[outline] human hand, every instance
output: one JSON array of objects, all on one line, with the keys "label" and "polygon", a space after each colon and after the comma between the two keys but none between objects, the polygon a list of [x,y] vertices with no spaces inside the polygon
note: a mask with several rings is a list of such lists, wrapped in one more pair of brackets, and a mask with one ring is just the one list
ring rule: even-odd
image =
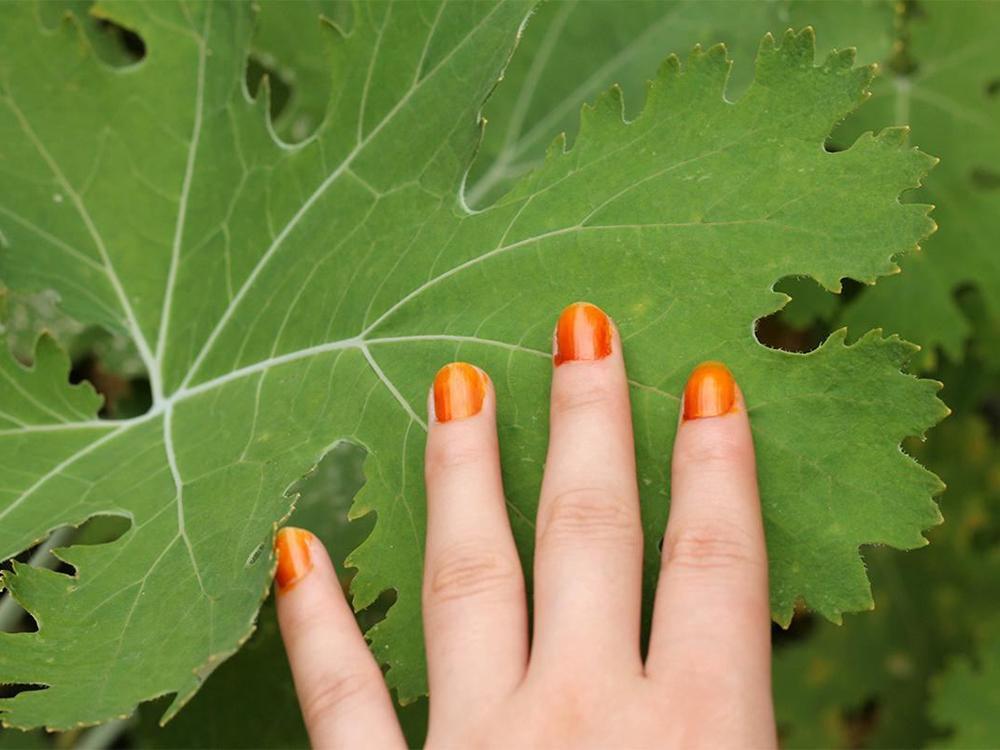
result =
[{"label": "human hand", "polygon": [[[671,501],[647,657],[640,653],[642,536],[627,381],[618,331],[601,309],[579,302],[564,310],[557,325],[551,395],[550,436],[538,513],[534,565],[534,618],[530,647],[525,584],[506,513],[495,424],[495,392],[487,375],[471,365],[455,362],[441,369],[433,384],[426,452],[427,524],[423,604],[430,699],[429,747],[664,747],[759,748],[776,746],[770,679],[770,626],[766,555],[750,429],[743,397],[725,366],[711,362],[694,369],[685,390],[671,468]],[[278,535],[277,605],[281,629],[310,738],[315,748],[405,746],[381,672],[366,646],[322,544],[307,531],[285,527]]]}]

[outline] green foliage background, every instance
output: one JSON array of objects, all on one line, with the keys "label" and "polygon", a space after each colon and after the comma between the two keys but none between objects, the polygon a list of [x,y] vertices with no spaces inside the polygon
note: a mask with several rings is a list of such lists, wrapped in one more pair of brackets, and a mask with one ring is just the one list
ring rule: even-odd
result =
[{"label": "green foliage background", "polygon": [[[913,367],[946,384],[942,397],[955,413],[925,441],[904,446],[949,485],[941,500],[945,523],[930,533],[930,546],[907,552],[870,547],[863,550],[875,602],[875,611],[849,615],[839,627],[802,610],[787,631],[775,629],[775,696],[783,744],[790,747],[979,747],[1000,745],[996,698],[1000,693],[1000,620],[995,603],[1000,593],[1000,270],[1000,226],[1000,67],[995,52],[1000,26],[1000,4],[992,2],[698,2],[693,1],[632,3],[548,2],[537,8],[501,83],[484,108],[488,127],[467,181],[467,197],[472,206],[490,205],[544,158],[547,145],[562,132],[574,142],[581,104],[618,82],[629,118],[641,111],[644,83],[668,53],[723,41],[736,63],[727,93],[735,100],[751,82],[751,61],[763,32],[815,26],[820,53],[855,45],[859,63],[879,62],[873,98],[830,137],[828,148],[846,147],[862,132],[895,123],[912,125],[912,142],[943,160],[910,202],[934,202],[940,231],[901,264],[903,273],[870,287],[849,283],[838,296],[803,278],[785,278],[777,287],[794,298],[789,307],[759,323],[758,336],[773,348],[806,351],[843,324],[852,340],[876,326],[924,345]],[[0,747],[64,746],[93,741],[155,747],[301,747],[305,740],[271,608],[265,604],[254,638],[216,671],[189,705],[163,729],[157,724],[166,704],[146,704],[135,718],[106,727],[52,736],[0,730]],[[343,26],[351,21],[343,3],[261,1],[247,83],[256,92],[266,73],[275,132],[290,143],[305,140],[322,120],[329,92],[330,38],[319,14]],[[150,396],[136,354],[123,339],[67,320],[45,295],[6,295],[7,342],[21,361],[31,360],[36,332],[46,328],[71,352],[75,376],[90,379],[107,398],[106,416],[126,417],[143,412]],[[347,507],[364,480],[362,452],[343,446],[331,452],[299,488],[301,495],[292,523],[310,527],[324,539],[338,563],[371,532],[371,518],[348,522]],[[43,18],[54,27],[67,10],[74,13],[102,58],[112,65],[131,65],[142,50],[123,30],[88,17],[89,1],[41,4]],[[418,744],[425,724],[425,701],[400,710],[411,743]],[[381,597],[359,616],[370,624],[381,618],[392,600]],[[99,541],[121,532],[98,522],[81,530]]]}]

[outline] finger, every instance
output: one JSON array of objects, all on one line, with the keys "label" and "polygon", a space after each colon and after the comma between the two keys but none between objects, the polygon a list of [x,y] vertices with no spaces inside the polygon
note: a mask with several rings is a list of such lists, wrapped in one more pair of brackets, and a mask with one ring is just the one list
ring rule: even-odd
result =
[{"label": "finger", "polygon": [[[663,546],[662,568],[656,595],[647,670],[650,677],[671,679],[692,700],[714,701],[727,720],[742,721],[774,736],[770,704],[770,622],[765,541],[757,485],[754,451],[745,402],[729,370],[720,363],[704,363],[694,370],[685,389],[682,414],[673,453],[670,514]],[[736,706],[752,708],[750,716],[732,716]]]},{"label": "finger", "polygon": [[298,697],[312,746],[318,748],[358,747],[389,748],[406,746],[380,671],[369,650],[344,597],[333,567],[321,542],[307,530],[285,527],[278,532],[275,545],[278,562],[276,581],[278,618]]},{"label": "finger", "polygon": [[619,335],[603,310],[586,303],[575,303],[562,312],[557,327],[551,397],[549,446],[539,505],[534,569],[535,625],[531,664],[549,659],[558,669],[590,660],[604,669],[618,664],[640,671],[639,646],[642,541],[628,389]]},{"label": "finger", "polygon": [[502,485],[495,417],[495,394],[488,377],[480,369],[464,363],[453,363],[441,368],[434,381],[426,453],[426,478],[428,518],[423,595],[423,610],[431,703],[432,725],[462,721],[513,691],[524,675],[528,649],[527,618],[523,576],[508,519]]}]

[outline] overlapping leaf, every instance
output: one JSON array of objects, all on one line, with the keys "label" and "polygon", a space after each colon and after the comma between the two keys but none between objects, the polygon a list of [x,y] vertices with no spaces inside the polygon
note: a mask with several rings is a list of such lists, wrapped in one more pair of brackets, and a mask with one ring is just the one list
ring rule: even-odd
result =
[{"label": "overlapping leaf", "polygon": [[[530,19],[519,47],[497,91],[484,109],[489,126],[468,178],[468,200],[473,206],[486,205],[505,193],[520,176],[542,163],[547,145],[562,131],[571,143],[577,131],[579,106],[615,83],[622,88],[627,118],[640,112],[646,83],[667,53],[723,42],[735,60],[750,61],[761,36],[768,32],[779,34],[789,27],[817,27],[822,51],[857,47],[859,63],[873,63],[890,54],[892,39],[892,4],[876,0],[850,3],[849,10],[840,3],[787,0],[772,2],[745,2],[741,0],[628,0],[612,3],[553,0],[540,5]],[[741,95],[754,76],[751,65],[736,66],[726,86],[730,99]]]},{"label": "overlapping leaf", "polygon": [[940,230],[927,244],[925,251],[902,260],[902,275],[885,280],[850,304],[843,321],[859,333],[878,325],[930,348],[939,347],[954,361],[963,358],[963,344],[973,330],[955,301],[954,292],[964,285],[976,286],[983,298],[987,319],[994,322],[986,346],[995,352],[1000,341],[995,332],[1000,315],[1000,257],[996,239],[1000,234],[1000,60],[996,53],[997,29],[1000,24],[1000,4],[986,0],[956,3],[922,2],[902,19],[906,58],[886,66],[876,83],[872,101],[846,124],[841,136],[849,143],[858,132],[889,122],[911,125],[920,144],[942,158],[916,199],[934,203]]},{"label": "overlapping leaf", "polygon": [[942,503],[946,522],[930,534],[931,546],[902,555],[886,549],[870,550],[865,556],[877,604],[873,613],[846,618],[842,628],[815,621],[804,637],[775,650],[774,675],[776,712],[785,747],[919,747],[939,732],[930,709],[929,679],[949,661],[970,654],[983,629],[996,629],[995,591],[1000,574],[1000,551],[994,543],[1000,528],[1000,474],[1000,450],[985,421],[969,413],[953,417],[933,433],[927,444],[911,447],[949,486]]},{"label": "overlapping leaf", "polygon": [[71,23],[46,33],[28,6],[7,6],[0,32],[0,139],[6,182],[2,200],[3,277],[14,288],[53,287],[73,317],[130,334],[149,370],[155,404],[147,414],[127,422],[96,422],[94,395],[62,385],[67,364],[45,350],[31,373],[8,360],[3,369],[22,389],[0,395],[0,408],[12,417],[0,433],[0,557],[17,553],[56,527],[101,513],[124,515],[133,526],[115,543],[61,550],[75,577],[18,566],[4,582],[39,622],[39,633],[0,634],[0,680],[45,686],[0,703],[6,723],[65,727],[129,712],[138,701],[175,692],[169,717],[248,633],[269,576],[271,531],[289,509],[283,491],[339,440],[352,439],[368,448],[367,484],[353,511],[378,513],[374,532],[351,557],[357,608],[393,587],[398,601],[368,636],[403,700],[425,689],[418,597],[424,525],[421,473],[426,387],[438,365],[455,357],[473,360],[491,373],[497,386],[510,515],[521,552],[528,558],[544,447],[550,332],[560,307],[586,297],[610,310],[622,330],[632,382],[649,585],[653,584],[667,508],[667,466],[680,386],[693,363],[708,357],[725,359],[737,374],[752,409],[769,543],[774,616],[786,623],[798,598],[830,618],[872,605],[858,545],[921,546],[923,529],[937,522],[936,479],[897,449],[903,436],[921,433],[943,414],[932,384],[899,372],[912,347],[874,334],[847,348],[840,334],[806,357],[765,349],[753,337],[752,324],[785,300],[770,287],[785,275],[809,274],[832,288],[844,274],[872,281],[930,231],[927,208],[897,201],[930,166],[930,158],[906,146],[900,129],[865,135],[840,154],[822,149],[831,127],[862,101],[872,70],[852,67],[852,53],[834,53],[815,66],[811,32],[764,40],[748,92],[734,104],[723,97],[729,67],[722,47],[666,60],[636,121],[626,125],[616,88],[586,110],[572,151],[553,146],[544,163],[487,211],[470,212],[460,190],[478,138],[475,116],[509,55],[527,6],[504,4],[376,4],[359,6],[348,36],[335,40],[330,106],[316,137],[292,149],[275,142],[266,124],[266,102],[249,100],[242,83],[250,32],[250,10],[237,4],[107,3],[98,10],[143,36],[148,57],[135,66],[112,70],[94,56]]}]

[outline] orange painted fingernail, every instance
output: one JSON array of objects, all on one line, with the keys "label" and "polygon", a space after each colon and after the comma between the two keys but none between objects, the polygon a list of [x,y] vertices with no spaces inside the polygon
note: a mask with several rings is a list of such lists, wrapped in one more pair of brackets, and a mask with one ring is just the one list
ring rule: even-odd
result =
[{"label": "orange painted fingernail", "polygon": [[584,302],[576,302],[564,309],[558,320],[554,361],[557,366],[570,361],[592,361],[602,359],[610,355],[612,347],[611,323],[604,311],[594,305]]},{"label": "orange painted fingernail", "polygon": [[310,572],[313,566],[309,545],[314,535],[307,530],[291,527],[285,527],[279,530],[275,542],[275,549],[278,560],[276,579],[278,591],[282,593],[290,589]]},{"label": "orange painted fingernail", "polygon": [[455,362],[444,366],[438,371],[433,384],[435,418],[441,423],[468,418],[480,412],[486,394],[487,377],[482,370],[464,362]]},{"label": "orange painted fingernail", "polygon": [[735,381],[728,368],[723,363],[710,361],[698,365],[692,373],[687,383],[684,394],[683,414],[685,420],[719,416],[727,413],[732,410],[735,400]]}]

